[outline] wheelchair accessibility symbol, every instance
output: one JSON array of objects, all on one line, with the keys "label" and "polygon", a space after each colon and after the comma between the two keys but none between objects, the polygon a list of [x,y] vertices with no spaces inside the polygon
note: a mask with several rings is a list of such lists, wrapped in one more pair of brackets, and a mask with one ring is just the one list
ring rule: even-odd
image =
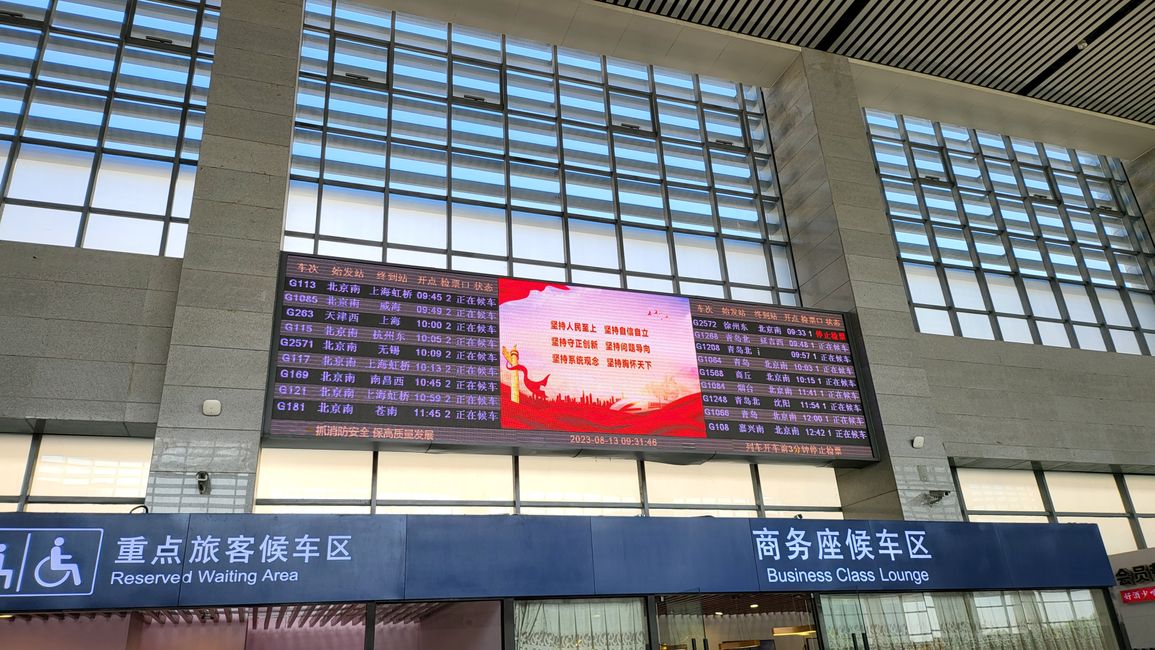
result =
[{"label": "wheelchair accessibility symbol", "polygon": [[94,588],[104,530],[90,529],[0,529],[0,597],[67,596],[92,595]]},{"label": "wheelchair accessibility symbol", "polygon": [[[56,537],[52,548],[47,556],[40,560],[35,569],[34,578],[39,585],[46,588],[55,588],[71,578],[75,586],[81,586],[81,576],[79,566],[74,563],[68,563],[64,561],[72,559],[71,555],[64,554],[62,548],[65,541],[64,537]],[[42,578],[42,572],[45,568],[47,564],[50,576],[52,572],[63,573],[57,580],[53,581]]]}]

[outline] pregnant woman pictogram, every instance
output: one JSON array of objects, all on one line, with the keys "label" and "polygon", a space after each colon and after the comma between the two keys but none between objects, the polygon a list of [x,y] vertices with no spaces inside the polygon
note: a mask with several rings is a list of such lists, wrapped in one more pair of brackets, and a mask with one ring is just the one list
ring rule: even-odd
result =
[{"label": "pregnant woman pictogram", "polygon": [[[55,537],[54,544],[48,556],[43,558],[37,565],[34,574],[36,582],[47,589],[61,585],[71,576],[74,586],[80,586],[81,582],[80,570],[76,563],[65,563],[65,560],[70,560],[73,556],[63,553],[62,547],[65,541],[63,537]],[[46,563],[50,571],[63,572],[62,576],[54,582],[50,582],[40,577]]]}]

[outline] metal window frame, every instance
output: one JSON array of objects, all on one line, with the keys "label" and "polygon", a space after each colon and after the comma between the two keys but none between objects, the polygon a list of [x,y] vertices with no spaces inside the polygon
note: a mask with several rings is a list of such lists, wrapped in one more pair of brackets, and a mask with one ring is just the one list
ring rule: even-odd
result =
[{"label": "metal window frame", "polygon": [[[998,153],[979,143],[979,132],[972,128],[967,129],[971,150],[957,148],[943,136],[941,123],[934,122],[936,146],[920,141],[912,144],[904,116],[876,110],[894,120],[898,134],[870,131],[875,172],[880,179],[910,183],[930,245],[931,261],[906,259],[898,247],[896,222],[915,223],[907,218],[890,215],[892,239],[898,252],[899,263],[927,264],[936,268],[946,307],[915,302],[904,273],[904,287],[917,329],[917,308],[947,312],[954,336],[962,336],[958,315],[966,313],[987,316],[994,340],[1003,340],[999,318],[1025,319],[1035,344],[1042,344],[1038,322],[1062,323],[1068,339],[1068,348],[1080,349],[1075,327],[1091,327],[1098,331],[1105,351],[1116,351],[1112,331],[1131,331],[1141,355],[1155,354],[1148,339],[1155,331],[1142,328],[1131,297],[1135,293],[1155,296],[1155,277],[1151,277],[1155,254],[1142,243],[1144,233],[1151,240],[1141,214],[1131,214],[1123,200],[1123,186],[1129,182],[1119,160],[1097,155],[1106,176],[1085,170],[1076,150],[1034,142],[1039,162],[1021,160],[1008,136],[983,132],[983,136],[1000,138],[1004,149]],[[924,192],[925,183],[949,189],[955,201],[956,220],[946,226],[960,229],[968,248],[970,266],[945,262],[935,240],[934,226],[945,223],[931,219]],[[992,208],[993,226],[970,223],[960,193],[976,189],[960,185],[948,158],[955,153],[973,157]],[[1126,287],[1116,256],[1116,248],[1108,238],[1101,217],[1108,214],[1121,219],[1128,231],[1128,239],[1140,238],[1124,253],[1140,260],[1140,271],[1149,288],[1145,290]],[[1066,201],[1058,188],[1057,172],[1077,180],[1086,205],[1079,204],[1078,209],[1089,214],[1099,242],[1087,243],[1076,231]],[[980,311],[955,307],[946,278],[947,270],[956,268],[975,271],[985,309]],[[1009,275],[1017,287],[1024,314],[1009,314],[995,310],[986,276],[988,272]],[[1060,315],[1058,320],[1035,316],[1026,289],[1027,279],[1044,279],[1049,285]],[[978,255],[974,232],[998,237],[1002,242],[1010,271],[985,268]],[[1108,325],[1096,288],[1118,289],[1131,327]],[[1064,283],[1079,286],[1088,296],[1094,321],[1074,321],[1060,289]],[[1022,274],[1011,239],[1031,241],[1041,257],[1045,277]],[[1059,279],[1046,244],[1059,244],[1070,247],[1079,276],[1079,280]],[[998,198],[1021,201],[1031,229],[1031,235],[1007,229]],[[915,164],[914,149],[938,152],[944,163],[944,178],[923,178]],[[903,148],[908,176],[884,173],[876,144]],[[1036,205],[1054,205],[1064,231],[1061,238],[1042,234],[1036,213]],[[1102,255],[1110,267],[1113,284],[1093,281],[1084,253],[1093,249]],[[993,186],[988,161],[1007,165],[1015,180],[1017,194],[1010,194]],[[1042,173],[1052,196],[1040,198],[1028,192],[1022,170]],[[1107,185],[1114,207],[1096,205],[1089,188],[1089,179]],[[1046,148],[1065,149],[1072,164],[1070,169],[1052,164]],[[869,109],[863,109],[869,127],[870,121]]]},{"label": "metal window frame", "polygon": [[[10,435],[28,435],[30,439],[21,486],[18,494],[0,496],[0,503],[8,503],[15,504],[15,512],[26,512],[28,504],[95,505],[116,505],[135,506],[145,504],[147,496],[143,495],[138,497],[96,497],[76,495],[31,495],[31,490],[40,454],[44,436],[49,434],[45,433],[46,420],[38,419],[34,422],[32,434],[23,434],[15,433]],[[120,437],[106,436],[85,436],[92,437],[117,439]]]},{"label": "metal window frame", "polygon": [[[0,141],[10,143],[7,160],[0,168],[0,205],[17,205],[35,208],[55,209],[78,213],[79,218],[73,247],[83,247],[89,220],[92,215],[109,215],[162,223],[156,256],[183,256],[183,252],[168,251],[172,224],[188,224],[188,218],[173,215],[178,180],[183,167],[196,165],[200,155],[189,156],[187,150],[189,117],[192,112],[204,113],[205,104],[193,102],[194,81],[201,63],[207,62],[210,73],[215,52],[201,46],[206,15],[210,13],[219,20],[219,4],[186,2],[182,0],[152,0],[156,2],[193,10],[192,41],[188,47],[132,36],[133,20],[138,8],[138,0],[127,0],[118,35],[94,33],[54,25],[59,0],[49,0],[43,20],[37,20],[0,16],[0,24],[39,30],[35,56],[27,77],[0,75],[0,80],[24,86],[21,106],[12,135],[0,136]],[[84,190],[84,197],[79,205],[55,203],[49,200],[30,200],[9,198],[13,174],[22,145],[27,144],[82,152],[93,155]],[[102,160],[105,154],[168,163],[171,167],[163,215],[111,209],[96,208],[92,205]],[[33,96],[38,89],[78,93],[98,99],[103,105],[94,145],[63,143],[28,136],[27,131]],[[107,137],[114,106],[118,101],[130,101],[180,110],[172,156],[126,151],[109,147]],[[107,88],[97,89],[56,81],[41,81],[40,76],[49,40],[53,35],[104,44],[114,48]],[[183,96],[181,101],[140,96],[117,88],[125,51],[128,47],[154,50],[188,57]]]},{"label": "metal window frame", "polygon": [[372,453],[372,486],[367,498],[341,498],[327,499],[305,498],[257,498],[253,504],[257,506],[349,507],[367,507],[372,515],[378,513],[381,506],[429,507],[433,508],[452,507],[489,507],[508,508],[518,515],[526,508],[571,508],[575,510],[592,508],[636,510],[638,516],[651,516],[651,509],[676,510],[692,513],[698,511],[730,511],[738,513],[749,513],[750,518],[765,518],[769,512],[791,511],[801,513],[843,513],[842,507],[766,503],[761,487],[759,463],[747,462],[754,502],[750,504],[687,504],[656,502],[649,498],[645,467],[646,461],[640,458],[635,459],[638,484],[638,502],[525,500],[521,490],[519,454],[512,454],[512,468],[513,498],[496,500],[432,499],[380,499],[377,493],[377,476],[382,469],[379,457],[381,450],[375,449]]},{"label": "metal window frame", "polygon": [[[500,34],[501,60],[476,59],[453,48],[453,23],[446,25],[446,50],[432,49],[413,43],[396,43],[397,11],[391,14],[389,31],[377,37],[337,30],[335,1],[323,3],[330,9],[324,25],[319,20],[302,25],[303,32],[325,38],[328,52],[325,74],[300,70],[298,78],[325,85],[320,125],[294,120],[295,129],[316,133],[321,142],[316,175],[291,174],[291,180],[315,186],[316,210],[312,232],[286,230],[284,236],[311,243],[311,253],[318,254],[322,241],[378,247],[384,261],[393,249],[442,255],[447,269],[453,269],[455,257],[472,258],[502,263],[509,275],[517,265],[546,266],[564,269],[567,283],[575,270],[608,273],[603,269],[572,264],[569,247],[569,216],[567,192],[563,126],[599,127],[562,115],[562,82],[571,81],[599,88],[605,120],[601,127],[608,134],[623,133],[652,139],[657,157],[657,172],[665,224],[659,225],[623,222],[617,188],[620,180],[655,181],[619,171],[612,142],[608,140],[610,167],[603,174],[612,187],[613,219],[590,219],[614,224],[618,262],[615,288],[629,287],[629,276],[673,282],[673,293],[695,295],[694,291],[682,292],[681,282],[705,285],[707,294],[730,298],[732,288],[770,291],[775,303],[798,304],[798,286],[776,286],[774,258],[785,254],[794,268],[787,230],[785,242],[769,241],[763,208],[768,204],[781,205],[781,196],[763,193],[756,172],[750,129],[750,101],[746,94],[762,90],[734,84],[736,95],[732,107],[709,103],[694,76],[694,100],[666,94],[653,81],[653,65],[646,65],[647,91],[617,85],[608,72],[610,57],[589,53],[590,60],[598,60],[597,82],[568,74],[561,64],[557,46],[550,46],[551,71],[520,66],[508,59],[506,37]],[[428,194],[390,188],[393,145],[411,144],[404,137],[356,134],[328,126],[331,91],[334,83],[371,86],[388,94],[386,109],[390,116],[395,96],[431,99],[421,93],[394,89],[391,84],[335,76],[334,59],[337,38],[388,48],[387,79],[392,79],[394,57],[398,49],[441,58],[447,64],[446,94],[435,99],[446,104],[448,116],[454,106],[476,106],[480,103],[455,96],[451,91],[453,63],[484,65],[498,72],[502,88],[500,101],[484,104],[501,112],[506,141],[502,156],[487,156],[503,163],[506,180],[504,201],[484,202],[453,197],[451,157],[460,150],[454,146],[452,124],[447,130],[445,144],[414,143],[444,152],[447,158],[445,192]],[[553,122],[557,131],[559,205],[556,211],[514,205],[510,183],[511,163],[520,159],[509,152],[508,123],[512,116]],[[320,234],[321,205],[326,187],[336,185],[385,193],[383,234],[380,241]],[[745,234],[725,234],[721,227],[717,196],[712,188],[712,167],[709,154],[713,148],[741,153],[749,166],[751,182],[748,195],[759,218],[755,229]],[[384,188],[330,180],[324,177],[329,134],[362,136],[387,144]],[[447,234],[445,246],[414,246],[389,242],[389,197],[394,194],[426,197],[446,202]],[[456,203],[484,205],[506,210],[506,255],[454,251],[452,237],[452,206]],[[562,218],[563,260],[547,262],[515,257],[512,245],[512,216],[514,212],[538,213]],[[665,234],[672,273],[667,275],[626,270],[622,226],[646,228]],[[679,276],[674,239],[680,233],[713,237],[720,273],[718,281]],[[771,286],[730,282],[724,243],[728,238],[761,245]],[[553,114],[510,108],[506,90],[510,72],[530,74],[551,80],[554,96]],[[682,188],[705,191],[710,198],[712,227],[710,232],[670,224],[669,189]],[[663,144],[691,145],[702,152],[706,175],[701,185],[668,180],[664,169]],[[664,135],[656,104],[668,98],[695,105],[702,141],[691,141]],[[621,91],[646,100],[654,123],[652,131],[629,129],[611,124],[610,93]],[[724,109],[740,123],[742,143],[714,143],[705,133],[705,110]],[[768,124],[764,100],[760,100],[761,119]],[[766,141],[770,161],[775,164],[772,142]],[[777,168],[771,188],[777,190]]]},{"label": "metal window frame", "polygon": [[951,461],[952,478],[959,498],[960,507],[965,521],[970,521],[972,515],[989,516],[1027,516],[1046,517],[1050,523],[1061,523],[1059,518],[1072,517],[1088,517],[1124,520],[1128,521],[1137,549],[1149,548],[1154,540],[1147,540],[1141,525],[1142,520],[1155,520],[1155,513],[1139,513],[1135,507],[1126,478],[1135,474],[1124,473],[1120,465],[1111,465],[1108,472],[1094,472],[1094,473],[1112,477],[1124,508],[1122,512],[1080,511],[1059,510],[1055,508],[1049,487],[1045,477],[1047,471],[1062,473],[1064,470],[1044,470],[1040,462],[1032,462],[1030,469],[1011,469],[994,471],[1032,472],[1043,504],[1043,510],[1034,511],[1012,510],[970,509],[966,506],[964,491],[958,475],[959,468]]}]

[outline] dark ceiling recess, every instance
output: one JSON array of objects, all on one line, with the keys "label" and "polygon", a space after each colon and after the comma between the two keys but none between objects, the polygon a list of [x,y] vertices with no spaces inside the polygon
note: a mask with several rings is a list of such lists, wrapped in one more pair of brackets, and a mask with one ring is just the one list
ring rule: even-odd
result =
[{"label": "dark ceiling recess", "polygon": [[626,0],[600,0],[610,4],[755,37],[833,52],[854,58],[1031,97],[1155,125],[1155,0],[958,0],[948,3],[938,0]]}]

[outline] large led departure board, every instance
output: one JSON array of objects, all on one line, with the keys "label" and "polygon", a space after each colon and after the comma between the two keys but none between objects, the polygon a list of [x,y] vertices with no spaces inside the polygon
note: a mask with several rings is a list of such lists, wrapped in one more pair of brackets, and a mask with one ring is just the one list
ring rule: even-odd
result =
[{"label": "large led departure board", "polygon": [[866,460],[874,458],[862,393],[843,314],[449,272],[284,253],[277,305],[265,430],[276,437],[354,438],[415,443],[540,448],[596,448]]}]

